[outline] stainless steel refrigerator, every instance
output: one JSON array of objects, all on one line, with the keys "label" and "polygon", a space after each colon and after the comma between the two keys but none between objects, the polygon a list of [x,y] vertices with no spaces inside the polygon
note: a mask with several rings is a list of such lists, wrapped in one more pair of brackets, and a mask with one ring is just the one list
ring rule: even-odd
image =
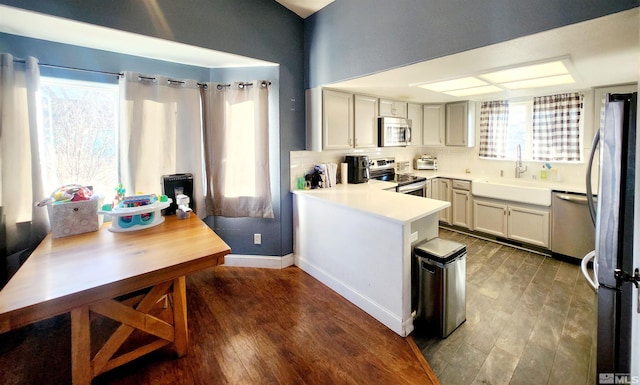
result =
[{"label": "stainless steel refrigerator", "polygon": [[[634,203],[636,171],[636,126],[637,92],[624,94],[608,94],[605,99],[604,114],[600,128],[594,139],[587,174],[587,194],[590,201],[590,209],[595,226],[596,234],[593,267],[597,297],[597,383],[617,383],[624,376],[628,376],[631,370],[631,350],[639,348],[632,346],[631,339],[632,319],[638,310],[638,304],[633,304],[633,292],[637,289],[639,274],[633,263]],[[594,205],[591,183],[591,169],[597,165],[599,171],[597,195],[597,201]],[[599,148],[599,163],[592,164],[596,148]]]}]

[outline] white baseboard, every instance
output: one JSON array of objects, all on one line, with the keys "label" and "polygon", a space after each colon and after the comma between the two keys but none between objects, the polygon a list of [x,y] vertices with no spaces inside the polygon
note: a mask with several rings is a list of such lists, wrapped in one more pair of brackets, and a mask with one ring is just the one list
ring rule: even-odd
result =
[{"label": "white baseboard", "polygon": [[282,269],[294,265],[294,257],[292,253],[281,257],[275,256],[244,255],[234,254],[230,254],[225,256],[225,262],[223,266],[245,267],[266,268]]}]

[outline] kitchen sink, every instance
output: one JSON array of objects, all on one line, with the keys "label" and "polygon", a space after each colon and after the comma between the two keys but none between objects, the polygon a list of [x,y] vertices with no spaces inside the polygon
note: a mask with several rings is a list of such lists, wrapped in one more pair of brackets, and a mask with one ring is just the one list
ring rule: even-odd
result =
[{"label": "kitchen sink", "polygon": [[501,178],[481,178],[472,181],[472,194],[475,196],[492,198],[543,206],[551,206],[551,189],[543,185],[539,182],[535,182],[517,179]]}]

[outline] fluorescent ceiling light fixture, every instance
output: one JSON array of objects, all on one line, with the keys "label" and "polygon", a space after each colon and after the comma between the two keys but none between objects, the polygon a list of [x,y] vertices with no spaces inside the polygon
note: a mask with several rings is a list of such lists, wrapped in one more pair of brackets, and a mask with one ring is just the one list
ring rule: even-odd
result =
[{"label": "fluorescent ceiling light fixture", "polygon": [[429,90],[437,92],[443,92],[462,89],[469,88],[484,86],[488,85],[488,83],[474,77],[467,77],[463,78],[439,82],[420,85],[419,87]]},{"label": "fluorescent ceiling light fixture", "polygon": [[532,79],[517,81],[506,83],[500,84],[503,86],[510,89],[521,89],[542,87],[574,83],[575,82],[573,78],[569,73],[564,75],[552,76]]},{"label": "fluorescent ceiling light fixture", "polygon": [[562,61],[555,61],[547,63],[531,65],[520,67],[507,69],[481,75],[479,76],[493,83],[504,83],[524,80],[529,79],[540,78],[552,76],[568,74],[569,72]]},{"label": "fluorescent ceiling light fixture", "polygon": [[575,82],[567,67],[568,59],[564,58],[550,62],[526,65],[500,70],[478,75],[473,77],[467,77],[445,81],[418,85],[421,88],[454,96],[467,96],[498,92],[507,89],[512,89],[510,90],[543,87],[573,83]]},{"label": "fluorescent ceiling light fixture", "polygon": [[491,93],[503,91],[503,89],[499,87],[492,85],[487,85],[485,86],[468,88],[450,91],[445,91],[446,94],[459,97],[466,96]]}]

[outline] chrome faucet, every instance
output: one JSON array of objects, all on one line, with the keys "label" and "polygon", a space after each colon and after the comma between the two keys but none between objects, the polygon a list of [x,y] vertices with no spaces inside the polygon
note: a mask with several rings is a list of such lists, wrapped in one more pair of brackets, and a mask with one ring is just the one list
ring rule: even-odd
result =
[{"label": "chrome faucet", "polygon": [[521,146],[519,143],[517,146],[517,157],[515,169],[515,178],[520,178],[521,174],[527,171],[527,166],[523,167],[522,163]]}]

